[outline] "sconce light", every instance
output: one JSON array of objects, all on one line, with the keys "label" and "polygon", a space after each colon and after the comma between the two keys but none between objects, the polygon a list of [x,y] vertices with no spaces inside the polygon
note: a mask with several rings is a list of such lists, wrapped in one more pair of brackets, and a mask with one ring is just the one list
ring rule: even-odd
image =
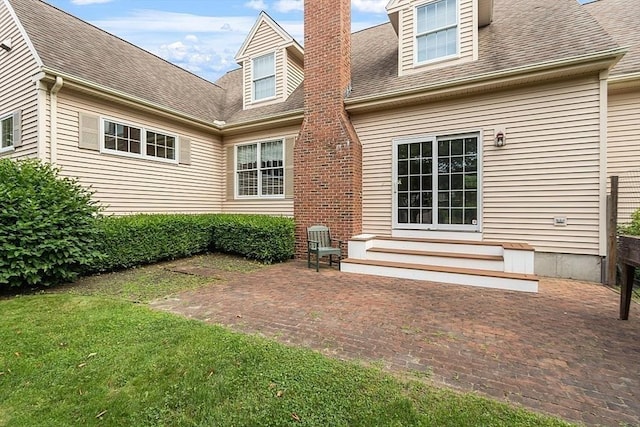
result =
[{"label": "sconce light", "polygon": [[506,145],[506,138],[505,133],[502,129],[496,132],[496,134],[494,144],[497,147],[502,147]]},{"label": "sconce light", "polygon": [[9,51],[12,49],[12,39],[10,38],[8,38],[0,42],[0,48],[8,52]]}]

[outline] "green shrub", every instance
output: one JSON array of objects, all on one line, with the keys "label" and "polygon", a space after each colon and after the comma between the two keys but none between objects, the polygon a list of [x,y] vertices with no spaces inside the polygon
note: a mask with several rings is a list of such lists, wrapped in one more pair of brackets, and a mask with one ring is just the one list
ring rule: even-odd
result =
[{"label": "green shrub", "polygon": [[218,251],[237,254],[266,263],[280,262],[292,257],[294,253],[294,221],[288,218],[259,215],[244,215],[222,214],[214,216],[213,239],[213,248]]},{"label": "green shrub", "polygon": [[619,233],[629,235],[640,235],[640,209],[636,209],[632,214],[630,223],[623,225],[619,227]]},{"label": "green shrub", "polygon": [[100,244],[100,249],[106,256],[92,267],[94,271],[109,271],[128,268],[139,265],[188,256],[205,252],[210,249],[212,232],[212,215],[162,214],[139,214],[130,216],[112,217],[106,217],[102,219],[100,225],[102,237]]},{"label": "green shrub", "polygon": [[100,222],[101,238],[99,248],[106,255],[92,266],[91,271],[111,271],[171,259],[189,256],[208,251],[217,251],[242,255],[248,258],[268,263],[280,261],[290,258],[294,250],[294,224],[292,219],[259,215],[190,214],[140,214],[128,216],[102,218]]},{"label": "green shrub", "polygon": [[91,199],[92,193],[73,179],[60,177],[58,169],[35,160],[14,161],[3,158],[0,162],[0,287],[16,287],[28,285],[50,285],[74,279],[86,266],[94,263],[101,257],[95,246],[97,231],[96,223],[101,208]]}]

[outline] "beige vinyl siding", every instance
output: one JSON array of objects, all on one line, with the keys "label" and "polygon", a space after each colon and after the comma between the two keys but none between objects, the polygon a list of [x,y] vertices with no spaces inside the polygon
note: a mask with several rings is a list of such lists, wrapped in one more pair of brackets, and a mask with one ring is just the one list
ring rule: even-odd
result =
[{"label": "beige vinyl siding", "polygon": [[286,76],[287,88],[286,97],[290,96],[293,91],[302,83],[304,77],[303,66],[300,61],[293,57],[287,53],[287,63]]},{"label": "beige vinyl siding", "polygon": [[270,103],[281,101],[285,95],[284,79],[285,57],[285,52],[282,46],[285,41],[271,25],[264,21],[259,26],[253,38],[245,50],[243,63],[244,75],[244,102],[245,108],[251,108],[253,102],[252,95],[252,83],[251,59],[268,53],[275,52],[275,58],[276,94],[275,98],[267,101],[259,101],[254,104],[259,105],[266,105]]},{"label": "beige vinyl siding", "polygon": [[[283,199],[234,199],[231,184],[230,186],[228,180],[235,178],[232,172],[225,174],[225,186],[229,191],[222,207],[223,212],[230,213],[248,213],[289,216],[293,216],[293,199],[288,197]],[[224,138],[225,156],[224,164],[229,168],[234,168],[234,160],[227,157],[233,153],[233,149],[226,149],[237,144],[258,142],[281,138],[285,140],[285,153],[292,154],[292,150],[288,150],[286,144],[295,140],[299,131],[299,127],[287,127],[284,128],[252,133],[229,137]],[[287,174],[290,170],[285,169],[285,185],[292,182]],[[285,187],[285,194],[290,192]],[[285,157],[285,166],[288,161]]]},{"label": "beige vinyl siding", "polygon": [[[594,78],[493,93],[461,100],[451,100],[404,109],[352,117],[363,146],[363,233],[390,235],[392,228],[392,139],[402,137],[424,135],[438,135],[480,131],[483,139],[483,239],[498,241],[526,241],[541,251],[565,253],[598,254],[599,170],[599,103],[598,80]],[[493,144],[494,133],[498,127],[506,129],[506,147],[496,148]],[[568,227],[553,227],[554,216],[568,217]]]},{"label": "beige vinyl siding", "polygon": [[[107,206],[107,213],[124,214],[140,212],[151,213],[162,213],[181,212],[185,213],[220,212],[223,188],[221,143],[218,139],[202,131],[152,115],[138,112],[132,109],[83,97],[63,88],[58,95],[58,164],[62,169],[63,175],[78,177],[83,185],[91,185],[97,199]],[[81,113],[103,116],[135,125],[145,126],[156,131],[162,131],[190,139],[191,151],[191,165],[167,163],[150,159],[131,158],[115,154],[102,154],[98,151],[78,148],[79,134],[79,117]]]},{"label": "beige vinyl siding", "polygon": [[415,1],[407,2],[407,6],[399,11],[399,75],[406,75],[416,73],[430,68],[437,67],[450,66],[473,60],[474,60],[474,50],[478,42],[477,37],[477,30],[474,19],[474,0],[458,0],[459,14],[458,33],[459,31],[459,56],[457,59],[442,61],[435,61],[431,63],[423,64],[416,64],[414,52],[415,50],[415,7],[426,3],[423,1]]},{"label": "beige vinyl siding", "polygon": [[38,64],[21,33],[4,1],[0,1],[0,40],[11,38],[13,46],[11,51],[0,50],[0,115],[8,114],[17,110],[21,110],[21,120],[22,124],[21,135],[22,145],[17,147],[14,151],[10,151],[0,154],[4,157],[8,156],[13,158],[32,157],[37,157],[37,102],[35,86],[32,80],[38,69]]},{"label": "beige vinyl siding", "polygon": [[628,223],[632,212],[640,207],[640,89],[628,89],[623,92],[617,92],[609,95],[608,112],[608,166],[607,171],[609,176],[614,175],[619,175],[619,209],[618,222],[623,223]]}]

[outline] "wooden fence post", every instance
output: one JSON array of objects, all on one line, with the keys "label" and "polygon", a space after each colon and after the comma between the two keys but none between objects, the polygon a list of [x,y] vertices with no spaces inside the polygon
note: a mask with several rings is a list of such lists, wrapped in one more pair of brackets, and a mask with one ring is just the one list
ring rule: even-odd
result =
[{"label": "wooden fence post", "polygon": [[618,205],[618,192],[619,176],[611,176],[611,191],[610,196],[607,197],[607,252],[607,277],[606,284],[612,287],[616,285],[617,255],[617,227]]}]

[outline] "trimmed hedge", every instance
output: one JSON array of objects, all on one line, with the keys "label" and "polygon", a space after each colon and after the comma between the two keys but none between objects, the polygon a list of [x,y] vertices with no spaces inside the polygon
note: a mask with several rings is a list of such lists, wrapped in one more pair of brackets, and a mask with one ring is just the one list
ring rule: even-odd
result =
[{"label": "trimmed hedge", "polygon": [[294,234],[295,228],[294,221],[289,218],[260,215],[244,215],[223,214],[213,216],[213,249],[221,252],[237,254],[266,263],[280,262],[292,257],[294,253],[295,238]]},{"label": "trimmed hedge", "polygon": [[267,263],[282,261],[291,257],[294,252],[294,221],[288,218],[256,215],[196,214],[139,214],[128,216],[103,218],[100,223],[101,233],[100,249],[106,256],[92,266],[91,271],[110,271],[212,251],[216,251],[236,254]]}]

